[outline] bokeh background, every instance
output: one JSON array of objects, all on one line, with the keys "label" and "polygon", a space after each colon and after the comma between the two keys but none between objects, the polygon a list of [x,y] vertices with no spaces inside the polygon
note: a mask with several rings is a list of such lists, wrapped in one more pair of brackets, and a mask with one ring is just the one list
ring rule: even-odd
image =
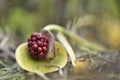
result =
[{"label": "bokeh background", "polygon": [[[7,80],[35,80],[36,79],[36,75],[30,74],[32,73],[26,72],[21,70],[15,71],[17,69],[14,69],[14,64],[16,63],[15,56],[15,51],[18,46],[22,43],[27,41],[28,37],[34,32],[40,32],[41,29],[45,26],[51,24],[55,24],[63,26],[66,30],[69,30],[73,32],[77,35],[91,42],[104,46],[109,50],[116,50],[118,54],[120,53],[120,4],[120,0],[0,0],[0,78]],[[120,73],[120,62],[119,57],[118,55],[118,59],[116,56],[115,58],[117,62],[112,65],[116,66],[113,68],[109,68],[110,72],[115,69],[115,73],[116,72]],[[74,51],[80,53],[81,49],[77,51],[76,45],[72,45],[75,43],[74,42],[69,39],[70,44],[71,44]],[[107,57],[109,60],[109,56],[113,57],[115,56],[114,52],[110,54],[109,52],[106,52],[108,56]],[[99,77],[102,77],[105,73],[107,69],[103,67],[104,68],[103,73],[99,73],[98,76],[103,75]],[[110,79],[102,78],[98,80],[119,80],[120,78],[116,79],[112,78]],[[55,73],[54,75],[53,73],[53,79],[56,75],[56,80],[61,78],[60,76]],[[97,60],[104,64],[101,59],[101,58]],[[17,72],[21,73],[14,77],[17,71]],[[70,75],[68,79],[73,78],[70,78],[75,76],[71,75],[73,76]],[[80,78],[79,74],[77,75],[78,79]],[[93,72],[93,76],[97,74]],[[4,68],[6,69],[2,71],[3,67]],[[98,78],[96,75],[95,80]],[[88,77],[84,76],[82,77],[86,78]],[[40,79],[37,75],[38,79],[39,80]],[[72,79],[75,80],[75,78]],[[111,57],[110,60],[111,62]],[[12,76],[13,78],[10,77]]]},{"label": "bokeh background", "polygon": [[108,46],[108,47],[112,47],[119,48],[120,44],[120,36],[119,38],[120,30],[120,25],[119,21],[120,17],[120,5],[119,7],[120,1],[118,0],[0,0],[0,27],[2,31],[8,32],[12,33],[11,39],[13,36],[16,38],[12,38],[16,41],[12,41],[18,44],[25,41],[32,32],[37,31],[38,31],[46,25],[51,24],[56,24],[64,26],[62,27],[70,26],[70,28],[77,26],[78,28],[82,26],[82,28],[80,29],[78,29],[81,36],[84,37],[89,40],[95,40],[99,41],[104,44]]}]

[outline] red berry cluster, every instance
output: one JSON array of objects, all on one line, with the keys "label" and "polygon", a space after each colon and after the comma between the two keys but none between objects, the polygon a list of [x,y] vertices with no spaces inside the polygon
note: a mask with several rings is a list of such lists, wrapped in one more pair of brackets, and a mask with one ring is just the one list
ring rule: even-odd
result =
[{"label": "red berry cluster", "polygon": [[47,53],[48,49],[48,39],[47,39],[42,35],[38,33],[33,33],[29,39],[28,40],[28,45],[29,51],[32,55],[33,57],[37,59],[43,57],[45,57]]}]

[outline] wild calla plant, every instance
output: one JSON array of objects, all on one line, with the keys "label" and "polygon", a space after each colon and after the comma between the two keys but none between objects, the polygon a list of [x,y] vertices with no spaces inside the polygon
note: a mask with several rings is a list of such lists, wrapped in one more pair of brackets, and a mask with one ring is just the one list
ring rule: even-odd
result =
[{"label": "wild calla plant", "polygon": [[[77,43],[78,43],[79,47],[84,48],[89,52],[96,51],[103,51],[107,49],[102,46],[99,46],[88,41],[82,38],[74,33],[67,30],[58,25],[56,25],[52,24],[54,25],[49,25],[45,27],[41,33],[33,33],[29,39],[28,38],[28,43],[24,43],[19,46],[16,51],[16,59],[19,65],[24,69],[28,71],[35,72],[37,70],[43,73],[47,73],[55,71],[59,69],[59,68],[63,68],[66,65],[67,61],[67,56],[66,52],[64,48],[59,42],[55,41],[54,37],[50,31],[55,31],[60,32],[66,35],[71,38],[71,39]],[[68,52],[69,57],[70,56],[73,67],[74,65],[75,71],[79,69],[86,69],[88,65],[88,61],[85,60],[85,61],[76,60],[75,55],[72,49],[67,41],[64,37],[65,36],[59,35],[58,38],[60,41],[65,47]]]},{"label": "wild calla plant", "polygon": [[40,33],[36,33],[36,32],[32,34],[30,38],[29,38],[27,43],[24,43],[19,46],[16,50],[16,59],[18,64],[24,69],[31,72],[35,72],[37,70],[43,73],[47,73],[55,71],[59,69],[59,68],[63,68],[66,65],[67,61],[67,56],[66,52],[64,48],[59,42],[55,41],[54,37],[51,32],[47,30],[44,30]]}]

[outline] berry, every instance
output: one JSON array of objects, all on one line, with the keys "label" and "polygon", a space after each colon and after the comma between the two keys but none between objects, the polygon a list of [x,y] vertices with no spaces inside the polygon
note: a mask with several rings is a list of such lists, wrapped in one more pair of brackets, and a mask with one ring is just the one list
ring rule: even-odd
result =
[{"label": "berry", "polygon": [[44,57],[45,55],[43,52],[39,53],[38,57],[39,56],[40,57]]},{"label": "berry", "polygon": [[42,48],[40,47],[38,47],[38,52],[41,52],[42,50]]},{"label": "berry", "polygon": [[47,48],[45,46],[42,48],[43,52],[46,52],[47,50]]},{"label": "berry", "polygon": [[46,55],[48,51],[48,42],[49,42],[47,38],[44,36],[40,34],[35,32],[35,34],[34,32],[28,40],[28,47],[29,51],[31,54],[33,58],[38,59],[46,56]]},{"label": "berry", "polygon": [[37,49],[38,45],[35,43],[33,46],[33,48]]},{"label": "berry", "polygon": [[32,37],[32,41],[36,41],[36,37]]}]

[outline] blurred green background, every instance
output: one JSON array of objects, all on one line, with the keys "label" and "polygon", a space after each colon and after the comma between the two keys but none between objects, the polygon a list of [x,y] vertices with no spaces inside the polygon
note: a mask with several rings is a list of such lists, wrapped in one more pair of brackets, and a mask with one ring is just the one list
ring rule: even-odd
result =
[{"label": "blurred green background", "polygon": [[[119,22],[120,16],[120,4],[120,0],[0,0],[0,26],[2,30],[10,29],[9,30],[11,33],[15,35],[18,42],[25,42],[28,37],[32,32],[37,31],[38,31],[46,25],[51,24],[57,24],[66,27],[70,21],[71,25],[72,25],[75,20],[75,24],[77,24],[78,23],[78,27],[82,21],[84,22],[82,26],[86,26],[84,27],[87,28],[87,32],[84,31],[84,28],[81,29],[81,32],[85,35],[80,35],[87,39],[92,40],[94,39],[99,41],[111,47],[119,47],[120,45],[120,36],[119,38],[120,30]],[[77,25],[75,25],[71,27],[73,27],[77,26]],[[97,38],[95,34],[99,34],[97,36]],[[80,17],[80,21],[78,21],[79,19]]]}]

